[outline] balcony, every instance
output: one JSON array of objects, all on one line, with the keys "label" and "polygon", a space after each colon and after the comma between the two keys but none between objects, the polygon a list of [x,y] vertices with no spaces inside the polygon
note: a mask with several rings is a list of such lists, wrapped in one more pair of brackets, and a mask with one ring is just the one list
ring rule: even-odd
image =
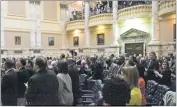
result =
[{"label": "balcony", "polygon": [[84,20],[73,20],[75,21],[70,21],[66,23],[67,27],[66,25],[66,31],[74,30],[75,29],[84,29]]},{"label": "balcony", "polygon": [[95,26],[103,24],[112,24],[113,22],[113,17],[112,13],[103,13],[101,14],[100,14],[92,16],[89,17],[89,27]]},{"label": "balcony", "polygon": [[151,5],[150,5],[144,4],[146,5],[138,5],[129,7],[122,9],[120,9],[118,13],[118,17],[119,19],[118,20],[120,21],[132,18],[136,18],[134,17],[138,18],[145,17],[151,17]]},{"label": "balcony", "polygon": [[176,11],[176,0],[169,0],[167,1],[160,1],[159,4],[159,16],[165,15],[171,13],[175,13]]}]

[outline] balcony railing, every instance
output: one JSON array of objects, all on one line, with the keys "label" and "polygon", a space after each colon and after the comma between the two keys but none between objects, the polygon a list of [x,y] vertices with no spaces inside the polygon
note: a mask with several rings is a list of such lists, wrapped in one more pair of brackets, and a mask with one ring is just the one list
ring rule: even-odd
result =
[{"label": "balcony railing", "polygon": [[118,14],[119,20],[118,18],[119,21],[124,20],[131,18],[138,17],[151,17],[151,7],[153,6],[149,5],[140,5],[136,6],[133,6],[119,10]]},{"label": "balcony railing", "polygon": [[94,15],[89,17],[89,27],[94,26],[105,24],[112,24],[113,22],[113,17],[112,13],[101,13],[103,14]]},{"label": "balcony railing", "polygon": [[74,20],[76,21],[71,21],[67,22],[66,32],[67,31],[77,29],[83,29],[84,27],[84,20]]},{"label": "balcony railing", "polygon": [[163,15],[170,13],[172,13],[176,11],[176,0],[170,0],[166,1],[160,1],[159,4],[159,14],[160,16]]}]

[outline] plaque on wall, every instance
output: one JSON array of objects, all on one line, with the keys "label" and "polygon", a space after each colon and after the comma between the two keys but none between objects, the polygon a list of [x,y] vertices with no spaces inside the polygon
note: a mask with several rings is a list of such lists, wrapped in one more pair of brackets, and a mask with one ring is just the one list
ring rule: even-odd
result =
[{"label": "plaque on wall", "polygon": [[21,45],[21,37],[20,36],[16,36],[15,39],[15,45]]},{"label": "plaque on wall", "polygon": [[49,46],[54,46],[54,37],[48,37],[48,42]]},{"label": "plaque on wall", "polygon": [[74,36],[73,41],[74,46],[78,46],[79,44],[79,37],[75,37]]},{"label": "plaque on wall", "polygon": [[79,49],[79,52],[82,53],[83,51],[83,49]]},{"label": "plaque on wall", "polygon": [[17,54],[21,54],[22,52],[22,50],[15,50],[14,53]]},{"label": "plaque on wall", "polygon": [[97,51],[100,52],[104,52],[105,51],[104,48],[98,48]]},{"label": "plaque on wall", "polygon": [[40,53],[40,50],[33,50],[33,53]]},{"label": "plaque on wall", "polygon": [[103,33],[101,34],[97,34],[97,45],[104,45],[104,34]]},{"label": "plaque on wall", "polygon": [[1,50],[1,54],[4,54],[4,52],[5,51]]}]

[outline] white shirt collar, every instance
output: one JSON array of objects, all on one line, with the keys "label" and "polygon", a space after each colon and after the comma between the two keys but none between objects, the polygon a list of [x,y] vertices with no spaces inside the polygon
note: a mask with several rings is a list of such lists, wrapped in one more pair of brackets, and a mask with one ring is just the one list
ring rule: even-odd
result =
[{"label": "white shirt collar", "polygon": [[11,68],[6,71],[4,72],[7,73],[11,70],[15,68]]}]

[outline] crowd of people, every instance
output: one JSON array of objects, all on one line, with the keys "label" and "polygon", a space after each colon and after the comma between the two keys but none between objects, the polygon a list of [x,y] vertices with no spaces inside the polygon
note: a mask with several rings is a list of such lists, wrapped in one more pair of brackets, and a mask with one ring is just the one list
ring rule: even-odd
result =
[{"label": "crowd of people", "polygon": [[164,85],[169,86],[171,91],[176,92],[176,82],[171,82],[171,76],[172,74],[176,75],[176,60],[175,56],[171,52],[166,56],[157,59],[156,52],[152,52],[147,56],[138,55],[140,56],[124,54],[126,55],[114,56],[114,53],[110,56],[100,56],[94,55],[93,57],[85,56],[80,56],[76,54],[71,57],[66,57],[63,53],[60,58],[43,57],[43,56],[23,58],[3,58],[1,68],[1,77],[2,81],[1,88],[1,99],[2,105],[7,106],[15,106],[36,105],[40,106],[49,105],[79,105],[82,94],[82,89],[88,89],[88,81],[93,80],[99,80],[103,84],[100,92],[102,95],[102,103],[98,105],[108,105],[112,106],[117,105],[146,105],[147,103],[145,95],[146,85],[148,80],[153,80],[160,84]]},{"label": "crowd of people", "polygon": [[[95,2],[95,5],[94,6],[90,6],[90,15],[92,15],[90,16],[99,14],[104,13],[108,13],[112,12],[112,1],[101,1],[99,2]],[[151,4],[151,1],[119,1],[118,4],[118,10],[128,7],[137,5],[150,4]],[[75,20],[79,20],[84,18],[84,13],[83,15],[84,10],[83,8],[83,11],[78,11],[76,10],[72,11],[72,15],[70,19],[70,21]]]}]

